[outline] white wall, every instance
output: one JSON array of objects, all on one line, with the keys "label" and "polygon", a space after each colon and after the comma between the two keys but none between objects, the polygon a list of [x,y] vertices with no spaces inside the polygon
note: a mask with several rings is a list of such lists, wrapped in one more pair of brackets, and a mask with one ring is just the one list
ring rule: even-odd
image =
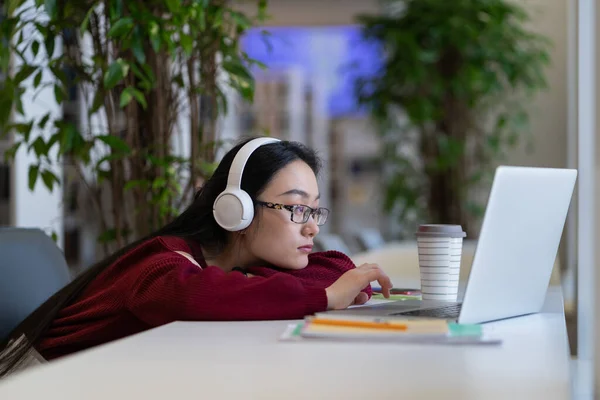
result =
[{"label": "white wall", "polygon": [[[28,154],[23,145],[16,154],[13,170],[13,177],[12,181],[14,197],[12,203],[13,212],[11,213],[13,217],[11,224],[20,227],[38,227],[50,233],[54,231],[58,236],[58,244],[62,247],[63,237],[62,189],[55,186],[54,192],[50,193],[39,177],[34,192],[30,191],[28,187],[28,166],[35,161],[35,154]],[[48,112],[52,112],[56,116],[61,115],[61,107],[55,102],[52,86],[40,90],[34,100],[33,80],[34,74],[23,84],[30,87],[23,96],[23,107],[28,120],[33,117],[39,119]],[[49,136],[49,132],[43,132],[34,127],[31,134],[32,139],[39,135],[43,135],[46,140]],[[48,58],[44,50],[44,46],[40,46],[40,50],[37,57],[38,61]],[[59,41],[54,48],[57,53],[63,50]],[[33,62],[33,55],[29,52],[25,52],[29,62]],[[45,73],[41,82],[48,82],[51,76]],[[31,7],[35,1],[29,0],[22,7]],[[60,178],[62,174],[62,168],[53,170]],[[20,64],[20,60],[15,56],[14,61],[15,66]],[[16,114],[14,119],[18,122],[24,119]],[[29,37],[31,33],[24,36]]]},{"label": "white wall", "polygon": [[[357,14],[364,13],[369,13],[379,9],[380,0],[270,0],[268,3],[268,13],[271,17],[266,23],[267,26],[286,26],[290,25],[305,26],[336,25],[343,25],[355,23],[354,19]],[[238,8],[242,11],[251,15],[255,15],[256,7],[256,2],[247,2],[239,1]]]},{"label": "white wall", "polygon": [[567,138],[567,0],[528,0],[518,3],[526,7],[532,18],[529,28],[549,38],[553,44],[551,52],[551,65],[546,72],[549,87],[537,97],[529,109],[531,118],[531,130],[533,137],[533,148],[530,154],[523,143],[509,155],[507,162],[510,164],[532,166],[557,167],[565,167],[567,162],[566,144]]}]

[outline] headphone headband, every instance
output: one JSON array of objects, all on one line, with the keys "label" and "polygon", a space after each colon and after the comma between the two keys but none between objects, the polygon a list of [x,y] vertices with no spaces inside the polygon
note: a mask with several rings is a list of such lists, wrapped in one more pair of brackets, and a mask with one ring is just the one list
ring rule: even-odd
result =
[{"label": "headphone headband", "polygon": [[244,145],[238,152],[234,158],[228,176],[227,187],[232,187],[241,188],[241,181],[245,165],[253,152],[262,145],[278,142],[281,140],[277,139],[264,137],[266,138],[259,138],[251,140]]}]

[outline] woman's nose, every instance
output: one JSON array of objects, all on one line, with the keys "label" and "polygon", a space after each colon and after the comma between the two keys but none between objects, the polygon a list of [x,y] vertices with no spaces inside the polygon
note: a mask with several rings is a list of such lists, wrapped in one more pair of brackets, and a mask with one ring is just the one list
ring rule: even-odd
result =
[{"label": "woman's nose", "polygon": [[304,228],[305,234],[310,237],[314,237],[315,236],[319,233],[320,229],[315,220],[312,216],[311,216],[307,222],[305,223]]}]

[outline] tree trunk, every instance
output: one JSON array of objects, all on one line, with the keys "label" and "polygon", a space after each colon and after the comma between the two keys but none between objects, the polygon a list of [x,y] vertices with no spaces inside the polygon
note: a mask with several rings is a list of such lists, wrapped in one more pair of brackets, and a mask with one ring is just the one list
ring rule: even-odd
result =
[{"label": "tree trunk", "polygon": [[425,164],[425,172],[428,184],[428,194],[427,211],[431,223],[448,224],[458,224],[462,226],[464,231],[469,235],[471,229],[470,224],[470,219],[467,212],[466,186],[468,182],[466,163],[464,152],[453,162],[442,162],[440,167],[440,160],[446,161],[448,156],[441,153],[439,144],[441,135],[449,140],[464,144],[466,139],[466,128],[462,122],[466,120],[461,113],[465,109],[449,96],[446,100],[445,117],[438,124],[434,132],[429,135],[423,135],[421,150]]},{"label": "tree trunk", "polygon": [[[470,110],[453,92],[451,88],[446,88],[445,94],[441,101],[442,116],[436,123],[434,131],[428,134],[423,130],[422,134],[421,151],[425,165],[425,172],[429,186],[427,209],[429,218],[431,223],[449,224],[460,224],[468,236],[471,230],[470,219],[467,212],[467,203],[466,193],[468,181],[465,152],[466,140]],[[438,68],[445,81],[450,81],[458,72],[462,65],[462,59],[460,53],[454,49],[450,49],[439,59]],[[449,159],[447,155],[441,153],[440,144],[440,138],[454,144],[459,143],[463,145],[462,152],[458,157]]]}]

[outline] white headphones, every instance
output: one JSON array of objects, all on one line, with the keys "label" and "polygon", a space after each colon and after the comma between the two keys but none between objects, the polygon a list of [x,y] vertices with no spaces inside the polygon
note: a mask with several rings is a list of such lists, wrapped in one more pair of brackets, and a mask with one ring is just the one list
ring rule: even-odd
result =
[{"label": "white headphones", "polygon": [[221,193],[217,197],[213,205],[213,214],[216,221],[221,227],[228,231],[238,231],[247,228],[253,220],[254,212],[254,204],[249,194],[241,189],[241,181],[244,168],[246,163],[253,152],[260,146],[281,141],[279,139],[271,138],[258,138],[250,141],[243,146],[237,153],[230,168],[226,189]]}]

